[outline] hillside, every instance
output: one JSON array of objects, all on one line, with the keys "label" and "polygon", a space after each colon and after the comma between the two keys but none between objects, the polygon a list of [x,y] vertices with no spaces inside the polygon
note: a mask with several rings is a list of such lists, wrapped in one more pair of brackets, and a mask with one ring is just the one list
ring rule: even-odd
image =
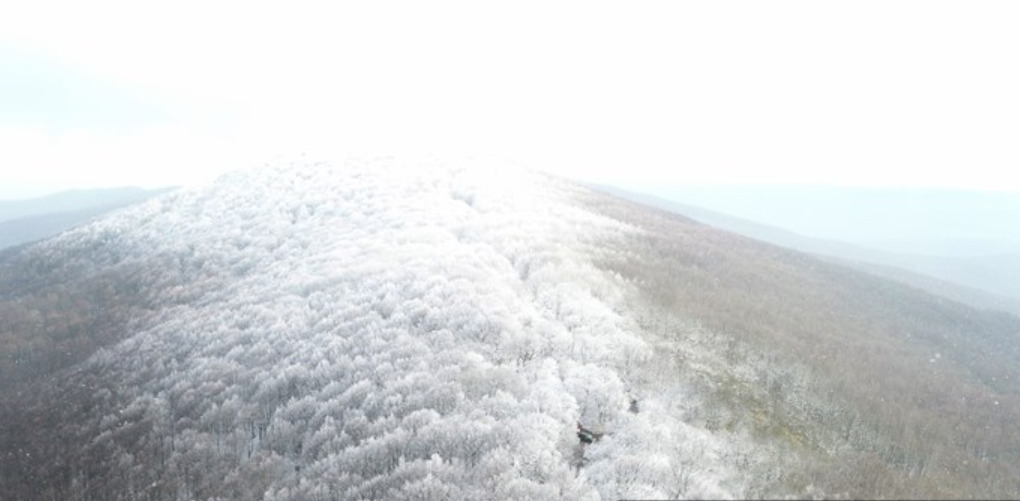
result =
[{"label": "hillside", "polygon": [[[1020,417],[1019,321],[1012,316],[983,312],[808,256],[738,236],[538,173],[403,164],[392,162],[282,165],[225,177],[212,186],[171,193],[36,244],[0,252],[0,463],[0,490],[16,499],[560,499],[794,497],[1017,497],[1020,439],[1013,423]],[[578,424],[602,436],[588,445],[578,439]]]}]

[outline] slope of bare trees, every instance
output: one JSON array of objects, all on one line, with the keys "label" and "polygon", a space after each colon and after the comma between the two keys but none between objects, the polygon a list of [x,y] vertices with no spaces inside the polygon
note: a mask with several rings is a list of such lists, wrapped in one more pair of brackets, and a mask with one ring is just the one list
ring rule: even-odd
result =
[{"label": "slope of bare trees", "polygon": [[736,425],[741,424],[796,450],[811,451],[801,471],[787,472],[777,488],[801,493],[809,486],[817,492],[855,497],[965,498],[1013,498],[1020,494],[1020,433],[1015,425],[1020,413],[1020,320],[1007,314],[976,310],[909,287],[702,225],[680,216],[594,193],[584,198],[586,204],[603,214],[645,230],[627,245],[628,252],[600,261],[602,266],[637,284],[649,329],[665,337],[690,331],[682,326],[697,324],[703,341],[717,345],[723,365],[753,367],[751,371],[734,368],[732,377],[713,380],[706,385]]}]

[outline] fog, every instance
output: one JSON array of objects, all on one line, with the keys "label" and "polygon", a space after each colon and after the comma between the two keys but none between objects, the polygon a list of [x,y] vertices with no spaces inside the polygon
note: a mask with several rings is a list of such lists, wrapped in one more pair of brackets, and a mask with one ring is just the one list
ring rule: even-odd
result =
[{"label": "fog", "polygon": [[712,185],[645,188],[640,192],[605,186],[601,189],[644,203],[682,214],[707,224],[785,247],[841,260],[865,269],[978,307],[1020,312],[1020,230],[1015,223],[1020,217],[1020,193],[906,188],[855,188],[828,186],[762,184],[758,185]]},{"label": "fog", "polygon": [[208,182],[216,174],[265,162],[273,154],[318,153],[473,155],[498,156],[591,182],[663,184],[772,182],[878,186],[893,185],[1020,189],[1018,181],[1001,175],[1016,167],[1020,73],[1006,61],[1017,60],[1019,9],[1007,3],[973,5],[924,2],[821,4],[814,2],[730,6],[668,2],[643,5],[521,2],[499,8],[466,2],[359,4],[241,5],[180,2],[162,7],[105,0],[82,5],[57,1],[24,2],[10,8],[0,20],[0,198],[34,196],[62,189],[124,185],[151,187]]},{"label": "fog", "polygon": [[1020,218],[1020,192],[1004,192],[909,188],[872,188],[773,184],[666,187],[648,190],[650,194],[786,229],[807,236],[843,241],[892,252],[938,256],[970,257],[1020,252],[1020,227],[1016,223]]}]

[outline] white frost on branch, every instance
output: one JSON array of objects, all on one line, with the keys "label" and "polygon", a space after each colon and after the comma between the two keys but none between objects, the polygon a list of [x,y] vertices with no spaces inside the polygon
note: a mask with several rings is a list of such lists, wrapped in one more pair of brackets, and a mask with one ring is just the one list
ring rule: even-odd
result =
[{"label": "white frost on branch", "polygon": [[[185,498],[202,487],[191,475],[204,470],[244,483],[244,475],[262,475],[267,499],[609,499],[621,497],[740,497],[740,486],[725,459],[727,442],[686,424],[665,404],[656,404],[655,385],[667,396],[681,393],[674,380],[639,377],[653,354],[625,305],[626,281],[595,266],[595,257],[625,250],[604,248],[603,243],[638,230],[587,210],[575,201],[585,190],[568,182],[530,171],[434,166],[405,170],[397,160],[365,163],[293,163],[227,176],[210,187],[175,193],[113,215],[41,245],[42,253],[91,249],[96,266],[155,260],[183,286],[150,290],[164,307],[133,337],[91,359],[92,367],[117,375],[125,408],[151,413],[143,430],[170,452],[164,468],[178,477]],[[607,433],[602,441],[581,450],[575,432],[576,422]],[[644,383],[641,414],[627,412],[633,387]],[[99,436],[114,420],[84,425]]]}]

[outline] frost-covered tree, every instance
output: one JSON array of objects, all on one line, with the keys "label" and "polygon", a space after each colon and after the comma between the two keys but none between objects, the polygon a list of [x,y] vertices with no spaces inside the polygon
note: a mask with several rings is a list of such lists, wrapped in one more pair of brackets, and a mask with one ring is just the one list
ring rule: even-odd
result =
[{"label": "frost-covered tree", "polygon": [[[734,302],[752,292],[769,298],[771,284],[760,279],[715,296],[743,268],[720,250],[727,237],[693,226],[678,233],[657,214],[632,214],[572,183],[529,171],[355,162],[283,164],[228,176],[210,186],[176,192],[36,245],[13,258],[0,272],[17,283],[0,289],[0,384],[18,385],[17,411],[0,408],[22,431],[47,422],[58,442],[10,431],[13,448],[44,458],[25,466],[24,456],[3,455],[0,490],[27,493],[30,480],[53,470],[42,498],[179,500],[524,499],[711,498],[813,493],[826,497],[872,481],[892,489],[909,485],[903,478],[936,477],[960,456],[956,449],[935,445],[945,428],[908,430],[918,407],[850,399],[845,395],[888,394],[890,382],[868,377],[863,390],[834,387],[825,369],[846,366],[791,359],[780,348],[796,347],[779,329],[756,329]],[[1010,440],[1017,432],[990,403],[972,404],[988,427]],[[33,393],[32,378],[62,368],[60,388]],[[976,457],[1000,447],[976,431],[963,441]],[[933,385],[956,388],[953,378],[933,372],[921,395],[941,395]],[[814,457],[846,459],[847,471],[808,465]],[[578,439],[577,424],[602,435],[588,444]],[[892,408],[903,416],[887,427],[870,416],[889,416]],[[767,325],[788,327],[768,311],[757,312]],[[1017,409],[1018,401],[1004,391],[999,409]],[[60,350],[46,350],[34,335],[59,341]],[[807,322],[795,332],[821,332],[820,322]],[[872,363],[856,350],[854,363]]]}]

